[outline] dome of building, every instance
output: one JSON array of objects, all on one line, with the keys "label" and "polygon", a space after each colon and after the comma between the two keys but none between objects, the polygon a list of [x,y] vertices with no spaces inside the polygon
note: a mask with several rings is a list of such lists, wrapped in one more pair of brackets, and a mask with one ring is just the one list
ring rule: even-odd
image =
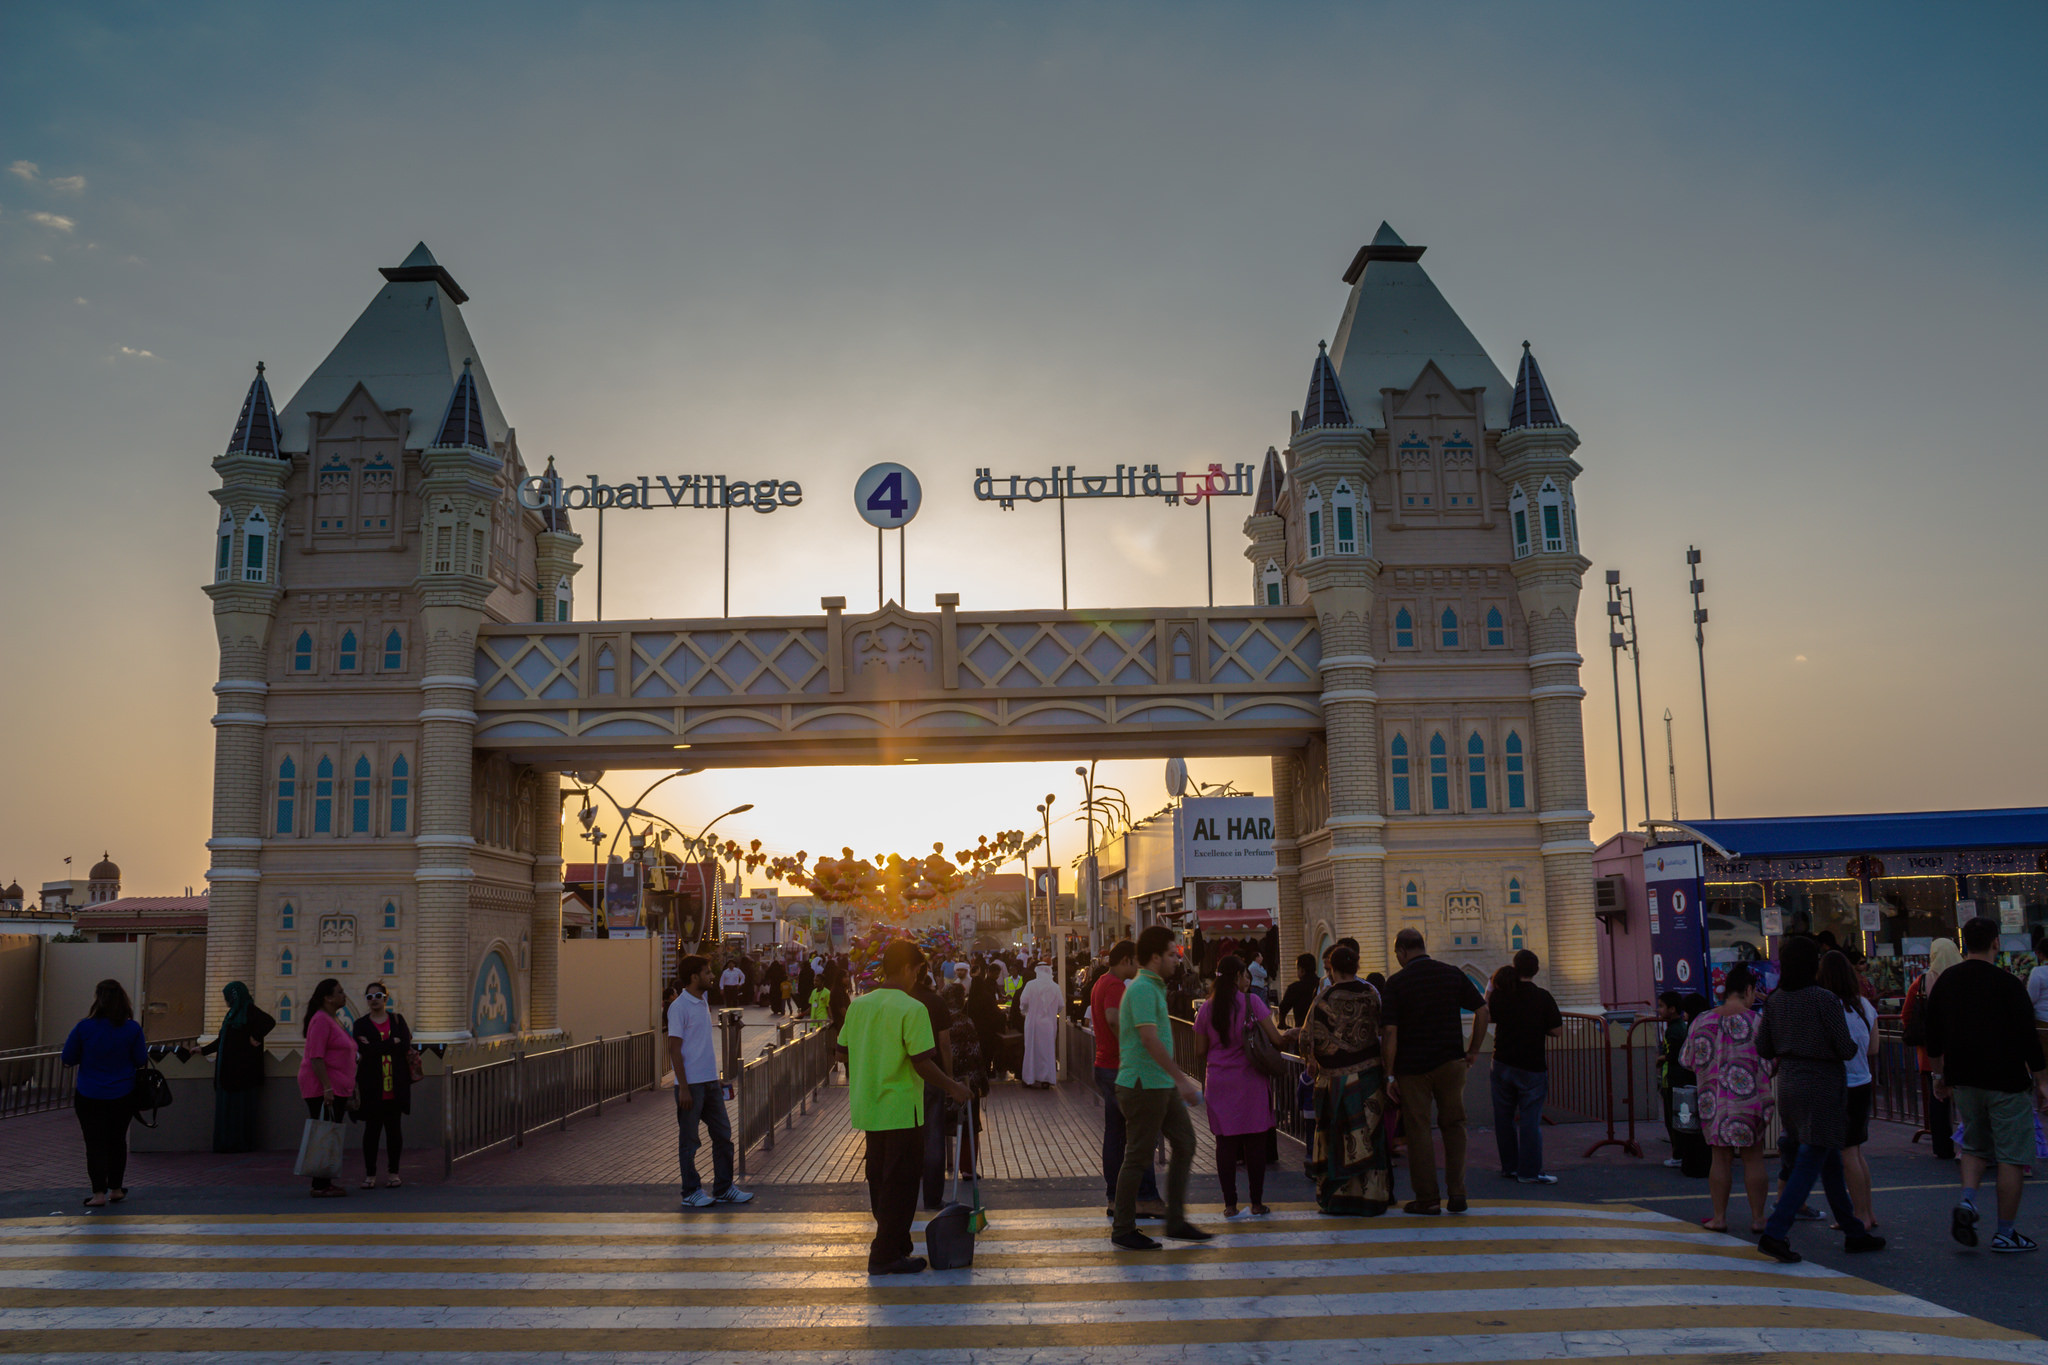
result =
[{"label": "dome of building", "polygon": [[107,853],[103,852],[102,860],[93,866],[88,875],[89,881],[119,881],[121,877],[121,869],[111,861]]},{"label": "dome of building", "polygon": [[24,891],[18,882],[10,882],[10,884],[0,891],[0,900],[19,902],[24,899]]}]

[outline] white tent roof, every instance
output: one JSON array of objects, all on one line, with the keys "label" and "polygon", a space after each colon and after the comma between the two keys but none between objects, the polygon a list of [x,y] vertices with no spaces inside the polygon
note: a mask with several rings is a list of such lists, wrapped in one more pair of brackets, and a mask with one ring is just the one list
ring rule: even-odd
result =
[{"label": "white tent roof", "polygon": [[1422,248],[1407,247],[1385,222],[1371,244],[1361,251],[1354,284],[1329,352],[1356,422],[1375,429],[1385,424],[1380,390],[1408,388],[1431,359],[1460,388],[1484,387],[1485,426],[1494,430],[1507,428],[1513,388],[1418,263]]},{"label": "white tent roof", "polygon": [[422,447],[433,438],[465,360],[470,358],[487,430],[493,443],[506,439],[508,427],[458,305],[467,298],[422,242],[401,266],[385,270],[387,281],[337,345],[298,389],[281,413],[283,447],[292,452],[307,451],[310,443],[309,413],[337,411],[359,381],[383,409],[410,408],[412,441]]}]

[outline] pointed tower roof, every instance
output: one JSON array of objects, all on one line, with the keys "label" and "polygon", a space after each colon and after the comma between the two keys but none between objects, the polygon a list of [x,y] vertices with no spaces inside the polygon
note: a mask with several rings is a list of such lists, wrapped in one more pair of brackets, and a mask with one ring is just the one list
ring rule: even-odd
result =
[{"label": "pointed tower roof", "polygon": [[1253,515],[1273,514],[1277,509],[1277,500],[1284,487],[1285,473],[1277,451],[1269,446],[1259,477],[1255,493]]},{"label": "pointed tower roof", "polygon": [[1355,423],[1337,373],[1330,360],[1326,342],[1319,342],[1319,353],[1314,365],[1301,417],[1301,430],[1325,427],[1350,427]]},{"label": "pointed tower roof", "polygon": [[1534,360],[1529,341],[1522,342],[1524,352],[1516,380],[1508,425],[1509,429],[1525,427],[1553,427],[1565,425],[1558,413],[1540,368]]},{"label": "pointed tower roof", "polygon": [[[422,244],[399,266],[382,269],[386,282],[338,343],[285,406],[280,416],[282,450],[307,451],[310,443],[309,413],[337,411],[359,381],[384,409],[411,409],[413,430],[407,444],[424,449],[439,431],[428,424],[444,414],[450,391],[462,375],[465,360],[479,356],[458,306],[468,298]],[[486,434],[492,444],[504,440],[509,427],[495,398],[484,364],[475,362],[472,376]]]},{"label": "pointed tower roof", "polygon": [[437,448],[468,447],[489,451],[491,447],[483,419],[477,386],[473,377],[471,358],[464,358],[462,374],[450,395],[434,444]]},{"label": "pointed tower roof", "polygon": [[264,376],[265,366],[259,361],[256,375],[252,382],[226,450],[228,454],[245,452],[277,458],[282,451],[278,420],[269,387]]},{"label": "pointed tower roof", "polygon": [[1484,414],[1486,427],[1500,429],[1507,425],[1512,387],[1418,263],[1426,247],[1409,246],[1384,222],[1371,242],[1360,250],[1343,278],[1353,286],[1329,354],[1346,393],[1359,395],[1366,406],[1357,419],[1369,428],[1382,425],[1380,390],[1409,388],[1427,362],[1434,360],[1447,378],[1461,388],[1485,387]]}]

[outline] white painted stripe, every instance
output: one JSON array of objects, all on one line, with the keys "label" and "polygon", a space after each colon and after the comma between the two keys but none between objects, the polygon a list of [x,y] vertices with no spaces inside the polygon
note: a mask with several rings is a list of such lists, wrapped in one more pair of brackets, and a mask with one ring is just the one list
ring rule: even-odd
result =
[{"label": "white painted stripe", "polygon": [[86,1330],[236,1330],[357,1332],[379,1330],[728,1330],[745,1329],[1031,1327],[1143,1322],[1222,1322],[1258,1318],[1378,1317],[1438,1313],[1505,1313],[1568,1310],[1590,1312],[1645,1308],[1789,1308],[1812,1311],[1885,1313],[1932,1319],[1961,1319],[1963,1315],[1905,1295],[1855,1296],[1802,1286],[1772,1287],[1700,1285],[1654,1286],[1609,1285],[1530,1289],[1516,1288],[1288,1296],[1281,1315],[1265,1296],[1087,1301],[813,1305],[797,1300],[783,1307],[694,1304],[667,1306],[387,1306],[348,1304],[319,1307],[190,1304],[128,1307],[112,1301],[84,1307],[0,1309],[0,1332]]},{"label": "white painted stripe", "polygon": [[[1604,1278],[1641,1271],[1681,1271],[1706,1275],[1751,1270],[1789,1279],[1838,1280],[1849,1276],[1811,1261],[1789,1266],[1717,1256],[1623,1252],[1490,1254],[1314,1260],[1189,1263],[1137,1259],[1112,1265],[1023,1267],[978,1266],[969,1271],[940,1272],[914,1282],[1008,1287],[1054,1284],[1195,1283],[1275,1278],[1321,1278],[1362,1274],[1423,1277],[1491,1272],[1578,1271]],[[281,1289],[471,1289],[565,1291],[594,1289],[705,1290],[860,1286],[872,1283],[863,1271],[826,1269],[761,1272],[624,1271],[493,1273],[404,1270],[369,1272],[309,1271],[168,1271],[126,1268],[116,1271],[38,1270],[0,1271],[0,1288],[21,1289]]]},{"label": "white painted stripe", "polygon": [[[2048,1342],[1967,1340],[1929,1334],[1818,1329],[1745,1329],[1735,1328],[1477,1335],[1213,1345],[1181,1344],[1164,1353],[1179,1365],[1394,1365],[1471,1365],[1501,1361],[1551,1361],[1628,1355],[1749,1354],[1788,1360],[1824,1353],[1914,1357],[1943,1356],[2009,1365],[2048,1365]],[[279,1357],[276,1347],[247,1352],[208,1352],[202,1357],[174,1352],[60,1353],[39,1359],[73,1365],[269,1365]],[[964,1353],[955,1347],[890,1351],[776,1352],[772,1359],[782,1365],[960,1365]],[[1142,1361],[1146,1355],[1127,1347],[1049,1350],[1037,1347],[980,1348],[971,1353],[977,1365],[1041,1365],[1050,1359],[1090,1365]],[[730,1350],[605,1353],[601,1359],[619,1365],[756,1365],[763,1356],[736,1357]],[[322,1348],[318,1359],[331,1365],[448,1365],[450,1349],[360,1352]],[[558,1365],[596,1360],[595,1353],[492,1351],[489,1360],[514,1365]]]},{"label": "white painted stripe", "polygon": [[[754,1241],[738,1243],[612,1243],[568,1247],[540,1244],[335,1245],[316,1241],[290,1248],[264,1247],[256,1254],[318,1259],[385,1258],[468,1260],[558,1259],[754,1259],[774,1257],[827,1258],[857,1254],[859,1242],[826,1245]],[[1442,1227],[1380,1228],[1231,1235],[1210,1246],[1361,1246],[1400,1243],[1455,1244],[1469,1242],[1612,1240],[1700,1243],[1703,1234],[1665,1227],[1594,1228]],[[9,1243],[9,1254],[59,1258],[108,1257],[204,1261],[248,1256],[253,1249],[238,1244],[162,1245],[145,1242],[92,1242],[72,1239],[39,1244],[31,1239]],[[1002,1252],[1060,1255],[1103,1252],[1111,1247],[1106,1228],[1100,1236],[997,1243]],[[1192,1244],[1168,1242],[1165,1255],[1189,1249]]]}]

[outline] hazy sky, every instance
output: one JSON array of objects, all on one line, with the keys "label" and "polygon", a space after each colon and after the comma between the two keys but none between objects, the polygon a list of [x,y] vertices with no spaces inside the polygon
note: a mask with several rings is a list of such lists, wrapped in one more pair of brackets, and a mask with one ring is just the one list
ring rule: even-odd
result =
[{"label": "hazy sky", "polygon": [[[133,893],[177,892],[205,869],[211,773],[210,471],[259,357],[283,402],[421,238],[473,296],[464,312],[528,459],[608,476],[701,468],[803,479],[805,507],[737,522],[735,612],[815,611],[820,594],[868,600],[873,543],[850,509],[851,477],[878,457],[918,468],[928,496],[910,536],[910,605],[954,589],[969,609],[1056,604],[1055,526],[1048,508],[1001,513],[970,498],[972,470],[1249,460],[1276,442],[1346,298],[1340,272],[1383,217],[1429,252],[1423,264],[1505,371],[1529,338],[1582,442],[1579,509],[1593,568],[1581,614],[1595,834],[1619,819],[1600,571],[1624,569],[1642,607],[1655,815],[1667,816],[1660,713],[1673,709],[1684,813],[1706,811],[1684,547],[1704,547],[1718,804],[1723,815],[2044,803],[2043,642],[2043,240],[2048,14],[2036,5],[1173,5],[6,6],[0,13],[0,535],[7,552],[0,874],[33,885],[113,849]],[[1047,789],[1078,800],[1071,762],[1022,768],[739,774],[669,783],[678,822],[757,802],[731,832],[782,848],[914,848],[1026,823]],[[1080,508],[1069,522],[1075,606],[1199,603],[1203,595],[1199,512]],[[608,518],[607,616],[716,614],[717,525],[704,513]],[[1219,601],[1249,599],[1241,536],[1218,522]],[[1105,767],[1146,810],[1164,798],[1156,762]],[[1264,762],[1195,767],[1268,790]]]}]

